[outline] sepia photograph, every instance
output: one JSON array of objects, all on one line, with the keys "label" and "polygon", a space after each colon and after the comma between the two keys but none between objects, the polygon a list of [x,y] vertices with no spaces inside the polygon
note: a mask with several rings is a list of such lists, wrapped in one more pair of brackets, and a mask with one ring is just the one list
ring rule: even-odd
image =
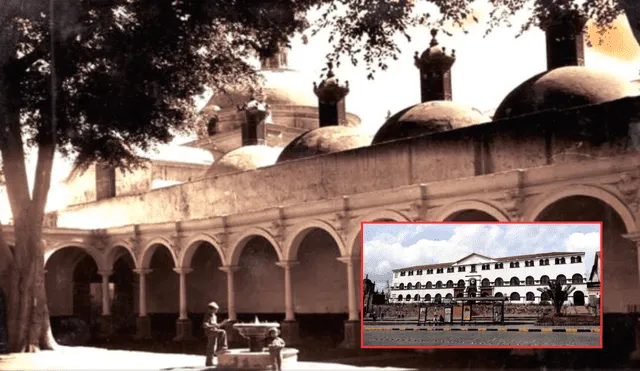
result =
[{"label": "sepia photograph", "polygon": [[[629,0],[0,0],[0,370],[139,370],[478,369],[640,369],[640,2]],[[362,223],[443,223],[485,223],[492,232],[479,238],[498,245],[458,244],[454,233],[410,237],[362,234]],[[517,235],[517,245],[496,239],[511,233],[492,223],[575,223],[577,229],[560,237],[547,233]],[[373,264],[368,260],[383,241],[398,257],[383,256]],[[575,238],[600,233],[601,245]],[[441,346],[473,347],[478,349],[435,349]]]},{"label": "sepia photograph", "polygon": [[600,223],[595,224],[453,223],[426,224],[410,223],[363,223],[363,249],[364,293],[363,312],[364,346],[525,347],[601,347],[601,304]]}]

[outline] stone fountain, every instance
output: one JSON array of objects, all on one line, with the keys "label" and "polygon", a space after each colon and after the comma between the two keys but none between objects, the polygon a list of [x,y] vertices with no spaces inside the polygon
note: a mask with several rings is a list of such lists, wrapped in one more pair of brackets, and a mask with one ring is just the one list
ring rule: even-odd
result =
[{"label": "stone fountain", "polygon": [[[254,322],[250,323],[237,323],[233,325],[234,329],[238,330],[241,336],[247,339],[250,348],[232,349],[218,355],[218,368],[225,369],[246,369],[253,370],[270,369],[271,363],[269,353],[264,346],[264,341],[270,328],[278,328],[281,326],[276,322],[260,322],[256,316]],[[297,362],[298,350],[293,348],[284,348],[282,352],[283,360],[283,366]]]}]

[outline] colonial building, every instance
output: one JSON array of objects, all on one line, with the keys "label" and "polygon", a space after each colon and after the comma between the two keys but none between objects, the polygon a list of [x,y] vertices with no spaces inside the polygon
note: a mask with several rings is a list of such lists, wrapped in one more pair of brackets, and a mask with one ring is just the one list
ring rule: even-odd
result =
[{"label": "colonial building", "polygon": [[[439,45],[435,34],[431,45],[415,58],[416,81],[398,81],[398,93],[411,86],[420,90],[422,99],[388,118],[373,138],[358,130],[359,119],[345,110],[349,86],[331,73],[315,86],[296,77],[282,56],[263,64],[268,86],[261,92],[234,90],[215,96],[202,112],[203,129],[193,146],[195,151],[210,151],[215,161],[209,165],[165,161],[130,175],[100,165],[72,176],[67,183],[74,202],[60,211],[44,232],[49,308],[53,318],[89,316],[92,300],[106,331],[119,331],[109,325],[117,315],[111,302],[120,297],[118,311],[136,315],[137,336],[172,334],[178,340],[190,338],[209,300],[219,301],[222,314],[233,320],[260,318],[282,321],[283,335],[293,344],[297,335],[317,336],[322,331],[351,347],[359,347],[361,299],[360,284],[360,221],[603,221],[605,328],[615,334],[604,346],[619,349],[622,331],[634,317],[628,313],[629,304],[640,303],[637,245],[640,240],[640,100],[637,86],[608,72],[583,66],[582,35],[574,28],[545,26],[549,35],[547,56],[549,68],[516,87],[499,105],[492,119],[474,109],[454,103],[450,85],[456,56]],[[499,275],[507,283],[514,277],[526,282],[528,274]],[[512,294],[495,288],[496,275],[489,278],[494,293]],[[9,225],[3,229],[11,243],[13,231]],[[536,282],[544,274],[532,274]],[[566,272],[567,280],[576,272]]]},{"label": "colonial building", "polygon": [[577,305],[584,305],[587,292],[587,284],[585,279],[584,252],[551,252],[549,253],[493,258],[473,253],[455,262],[415,266],[393,270],[392,301],[396,303],[439,302],[444,298],[469,297],[506,297],[512,303],[537,303],[550,300],[537,288],[548,287],[549,281],[559,281],[565,284],[570,284],[577,288],[567,302]]}]

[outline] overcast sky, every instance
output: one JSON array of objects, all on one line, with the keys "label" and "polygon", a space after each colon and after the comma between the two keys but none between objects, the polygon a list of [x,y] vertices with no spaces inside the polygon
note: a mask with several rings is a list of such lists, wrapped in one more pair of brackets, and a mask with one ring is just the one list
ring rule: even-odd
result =
[{"label": "overcast sky", "polygon": [[[512,19],[513,28],[504,27],[494,30],[489,36],[485,37],[487,15],[491,9],[488,3],[480,1],[474,5],[473,13],[480,22],[466,24],[468,33],[453,27],[448,28],[452,36],[440,33],[438,37],[440,44],[449,50],[455,49],[457,58],[452,70],[453,100],[486,111],[494,110],[506,95],[521,82],[546,69],[544,33],[535,27],[519,38],[515,37],[522,21],[529,15],[524,13]],[[375,80],[368,80],[364,69],[345,63],[335,70],[338,77],[350,82],[350,93],[346,99],[347,110],[361,117],[363,129],[373,133],[383,124],[388,111],[394,113],[420,101],[418,73],[413,61],[414,52],[426,49],[431,38],[429,28],[417,28],[410,31],[412,42],[408,42],[400,35],[398,39],[402,53],[397,61],[389,61],[387,71],[377,73]],[[614,29],[608,32],[600,43],[594,26],[588,27],[587,36],[596,46],[585,48],[585,64],[589,66],[608,70],[629,80],[637,79],[640,68],[640,47],[633,37],[626,17],[622,16],[614,24]],[[320,32],[305,45],[300,34],[291,39],[292,49],[289,57],[290,67],[298,70],[302,76],[301,85],[311,90],[313,81],[319,81],[319,76],[325,65],[325,56],[330,50],[327,32]],[[51,193],[47,207],[48,211],[64,207],[66,203],[64,188],[59,182],[67,176],[71,168],[69,162],[57,157],[53,169]],[[0,188],[0,221],[6,221],[10,214],[5,194]],[[190,160],[194,154],[178,151],[174,153],[164,153],[164,157],[180,160]],[[437,15],[437,10],[421,1],[419,11]],[[28,163],[30,183],[34,179],[35,160]],[[176,138],[175,143],[184,143],[192,138]],[[200,100],[201,106],[206,100]]]},{"label": "overcast sky", "polygon": [[585,252],[585,270],[584,274],[587,278],[593,264],[595,254],[600,248],[600,224],[448,224],[365,224],[363,233],[364,245],[363,251],[364,271],[372,281],[376,282],[376,290],[385,289],[387,279],[392,283],[392,270],[410,266],[439,263],[454,262],[472,253],[476,253],[494,258],[548,252]]}]

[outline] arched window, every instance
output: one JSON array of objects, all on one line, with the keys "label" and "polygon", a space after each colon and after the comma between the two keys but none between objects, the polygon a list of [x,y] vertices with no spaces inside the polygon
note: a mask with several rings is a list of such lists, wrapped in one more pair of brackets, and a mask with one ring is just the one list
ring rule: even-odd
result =
[{"label": "arched window", "polygon": [[399,288],[401,290],[405,289],[404,288],[404,283],[400,283]]},{"label": "arched window", "polygon": [[430,302],[431,300],[431,296],[430,294],[426,294],[424,298],[424,299],[426,302]]},{"label": "arched window", "polygon": [[582,284],[583,282],[583,276],[579,274],[574,274],[572,277],[572,283],[575,284]]},{"label": "arched window", "polygon": [[571,257],[571,263],[575,263],[576,261],[575,257]]},{"label": "arched window", "polygon": [[547,292],[546,291],[541,293],[541,301],[549,301],[550,299],[550,298]]},{"label": "arched window", "polygon": [[533,285],[535,284],[535,280],[532,276],[528,276],[527,278],[526,276],[525,284],[528,286]]},{"label": "arched window", "polygon": [[513,301],[519,301],[520,299],[520,294],[516,292],[513,292],[510,296],[510,300]]},{"label": "arched window", "polygon": [[431,289],[433,286],[431,281],[428,281],[426,284],[426,288],[429,289]]},{"label": "arched window", "polygon": [[465,281],[463,280],[459,280],[457,284],[458,288],[464,288],[465,286]]},{"label": "arched window", "polygon": [[494,283],[494,287],[495,286],[499,287],[504,285],[504,282],[502,278],[496,278]]},{"label": "arched window", "polygon": [[518,278],[516,277],[512,277],[510,281],[510,285],[513,286],[519,286],[520,284],[520,282]]},{"label": "arched window", "polygon": [[582,262],[581,257],[582,256],[577,256],[576,259],[576,263],[580,263]]},{"label": "arched window", "polygon": [[437,294],[435,297],[435,301],[436,303],[440,303],[441,302],[441,298],[442,298],[441,294]]},{"label": "arched window", "polygon": [[411,297],[408,293],[405,298],[407,302],[408,301],[411,301]]},{"label": "arched window", "polygon": [[419,300],[420,302],[420,298],[419,294],[415,294],[414,299],[414,301],[418,302]]},{"label": "arched window", "polygon": [[447,299],[451,299],[453,297],[451,293],[450,293],[445,296]]},{"label": "arched window", "polygon": [[561,274],[559,275],[558,275],[556,279],[561,285],[565,285],[566,283],[566,276],[565,276]]},{"label": "arched window", "polygon": [[526,300],[529,301],[534,301],[535,299],[535,294],[532,292],[527,292],[526,296]]},{"label": "arched window", "polygon": [[561,264],[566,264],[566,261],[564,257],[562,257],[561,260]]},{"label": "arched window", "polygon": [[484,287],[490,287],[490,280],[486,278],[481,281],[481,286]]},{"label": "arched window", "polygon": [[540,279],[540,284],[543,285],[548,285],[549,283],[549,277],[547,275],[543,275]]},{"label": "arched window", "polygon": [[402,302],[403,300],[402,294],[401,296],[400,294],[397,298],[398,303],[399,302]]},{"label": "arched window", "polygon": [[558,258],[555,259],[555,264],[558,265],[556,264],[560,264],[560,259]]},{"label": "arched window", "polygon": [[544,259],[540,259],[539,265],[541,266],[546,265],[544,263]]},{"label": "arched window", "polygon": [[503,297],[503,294],[498,292],[498,293],[495,294],[495,297]]},{"label": "arched window", "polygon": [[436,286],[436,288],[442,288],[442,283],[441,281],[437,281]]},{"label": "arched window", "polygon": [[415,285],[415,289],[421,289],[421,283],[419,282],[418,281]]},{"label": "arched window", "polygon": [[448,280],[450,281],[447,281],[446,286],[448,288],[453,288],[454,286],[454,284],[452,280]]},{"label": "arched window", "polygon": [[407,289],[410,290],[413,288],[411,283],[408,283],[407,285]]}]

